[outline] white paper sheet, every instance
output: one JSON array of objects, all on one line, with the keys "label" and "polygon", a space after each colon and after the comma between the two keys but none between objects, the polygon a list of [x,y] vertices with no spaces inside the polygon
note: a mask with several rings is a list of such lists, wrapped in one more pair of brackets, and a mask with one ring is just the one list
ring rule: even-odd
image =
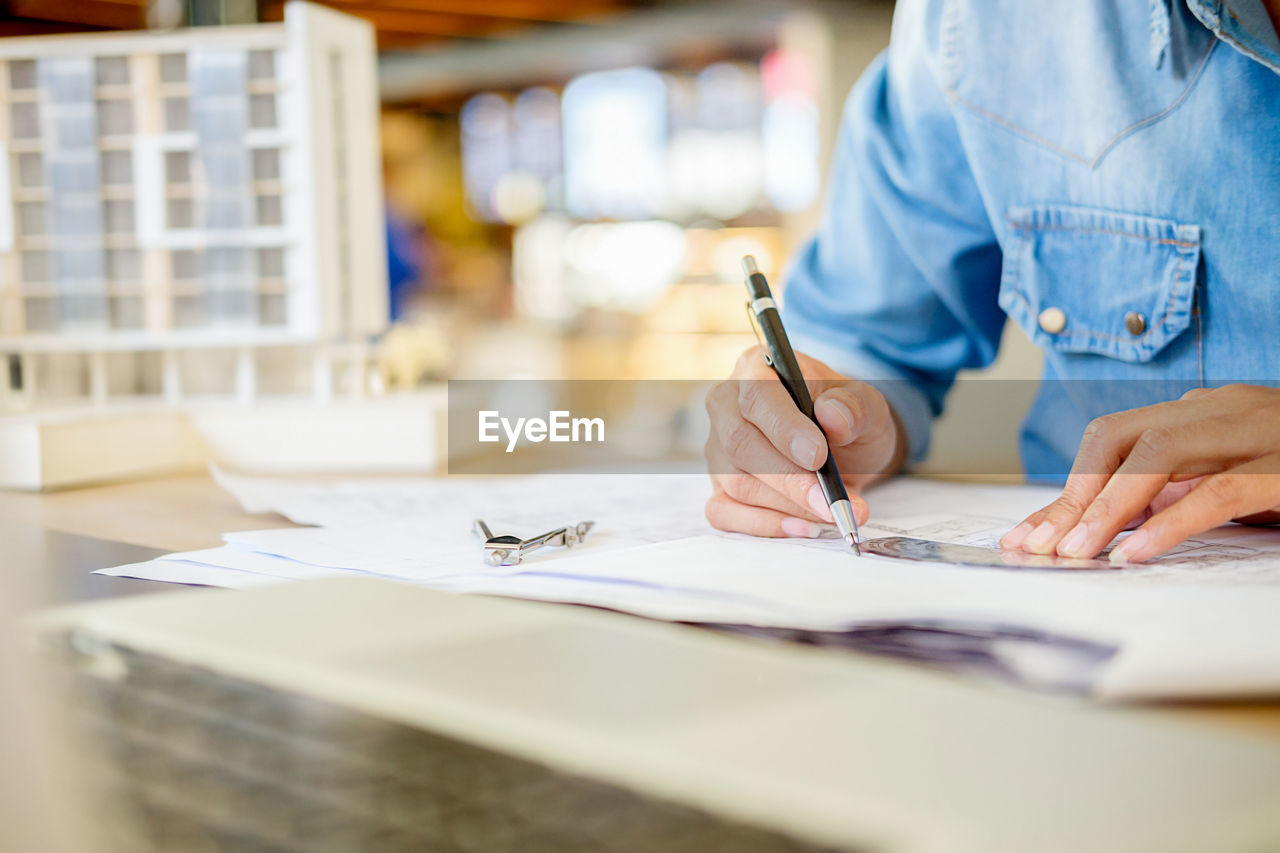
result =
[{"label": "white paper sheet", "polygon": [[181,560],[160,559],[99,570],[94,573],[109,576],[161,581],[171,583],[236,589],[291,582],[293,578],[240,571],[224,567]]},{"label": "white paper sheet", "polygon": [[[625,475],[554,474],[515,478],[478,477],[349,481],[332,484],[300,484],[214,473],[250,512],[276,511],[299,523],[356,531],[365,523],[380,525],[402,519],[410,525],[374,553],[358,541],[355,548],[366,560],[386,557],[410,565],[434,538],[439,555],[432,562],[447,565],[473,545],[468,526],[475,517],[485,517],[496,531],[530,535],[576,520],[595,519],[594,539],[612,547],[664,541],[707,534],[720,535],[704,521],[703,505],[711,490],[706,477],[690,475]],[[1057,490],[1049,487],[980,485],[901,478],[873,489],[867,496],[872,518],[862,531],[866,537],[897,535],[990,547],[1019,520],[1057,497]],[[1155,563],[1107,575],[1104,583],[1158,583],[1280,585],[1280,530],[1230,525],[1188,541]],[[839,540],[788,540],[802,546],[844,552]],[[424,542],[418,543],[411,532],[420,528]],[[229,535],[228,542],[260,533]],[[307,537],[296,537],[300,548]]]},{"label": "white paper sheet", "polygon": [[[550,475],[539,477],[369,481],[323,486],[221,477],[251,509],[276,511],[326,527],[227,534],[227,546],[109,570],[108,574],[236,587],[357,571],[448,590],[587,604],[663,619],[826,630],[868,625],[946,623],[1034,628],[1120,648],[1093,689],[1103,697],[1280,693],[1280,531],[1229,526],[1199,537],[1152,565],[1105,571],[1047,571],[973,568],[853,556],[838,540],[762,540],[713,532],[703,519],[702,506],[711,489],[703,477]],[[1050,488],[981,486],[903,479],[874,490],[867,497],[873,513],[864,535],[900,535],[990,546],[1014,523],[1057,496]],[[597,521],[586,545],[571,551],[552,548],[533,554],[519,568],[488,568],[470,526],[474,517],[485,517],[497,533],[531,535],[575,520]]]},{"label": "white paper sheet", "polygon": [[702,507],[712,490],[706,475],[676,474],[548,474],[518,477],[461,477],[365,480],[303,484],[232,475],[214,468],[214,478],[250,512],[277,512],[298,524],[341,527],[401,520],[422,525],[426,533],[454,532],[462,518],[461,531],[468,533],[471,519],[484,518],[498,534],[534,535],[564,524],[593,519],[602,533],[636,542],[657,542],[711,532]]},{"label": "white paper sheet", "polygon": [[[579,556],[560,562],[554,575],[528,567],[504,578],[493,574],[460,581],[457,590],[590,604],[667,620],[689,620],[697,595],[719,606],[707,620],[817,630],[836,630],[871,624],[939,624],[1025,627],[1118,648],[1118,655],[1104,667],[1092,690],[1095,696],[1116,699],[1261,695],[1280,694],[1280,587],[1108,583],[1097,573],[1055,573],[958,568],[789,547],[786,543],[748,542],[702,537],[623,551],[602,563]],[[591,580],[626,581],[622,584],[595,583]]]},{"label": "white paper sheet", "polygon": [[[416,521],[396,520],[326,528],[300,528],[277,530],[259,530],[228,534],[223,538],[233,550],[264,554],[312,566],[356,570],[411,581],[423,581],[468,570],[486,570],[481,540],[470,531],[470,517],[465,513],[451,513],[426,524]],[[623,536],[606,529],[592,532],[571,551],[550,547],[531,552],[525,559],[531,565],[571,553],[597,554],[603,551],[646,544],[644,540]],[[545,528],[505,521],[489,521],[494,531],[515,531],[523,535],[545,532]]]}]

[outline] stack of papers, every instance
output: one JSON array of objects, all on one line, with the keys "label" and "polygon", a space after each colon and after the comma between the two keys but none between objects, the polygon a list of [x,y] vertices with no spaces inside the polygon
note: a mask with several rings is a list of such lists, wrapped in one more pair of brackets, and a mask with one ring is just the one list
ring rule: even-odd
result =
[{"label": "stack of papers", "polygon": [[[224,546],[111,569],[102,573],[182,583],[237,587],[359,573],[448,590],[598,606],[663,620],[727,625],[767,632],[804,632],[805,638],[902,655],[949,665],[996,671],[1034,684],[1084,690],[1101,697],[1280,695],[1280,530],[1230,526],[1197,538],[1151,565],[1097,571],[990,569],[852,555],[839,540],[762,540],[720,533],[707,526],[701,509],[711,487],[705,477],[685,475],[613,476],[564,474],[533,477],[371,481],[310,485],[218,475],[221,483],[250,511],[275,511],[310,527],[226,534]],[[900,479],[872,491],[866,537],[897,535],[990,547],[1018,520],[1057,496],[1051,488],[986,486]],[[545,548],[515,567],[488,567],[471,526],[483,517],[495,532],[528,536],[589,518],[597,523],[585,543],[571,550]]]}]

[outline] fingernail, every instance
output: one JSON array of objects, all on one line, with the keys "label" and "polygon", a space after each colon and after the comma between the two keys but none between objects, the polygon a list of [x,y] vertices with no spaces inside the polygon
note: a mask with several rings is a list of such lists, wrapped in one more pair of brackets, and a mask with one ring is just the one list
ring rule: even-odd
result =
[{"label": "fingernail", "polygon": [[799,464],[805,467],[812,468],[816,467],[820,446],[810,439],[797,435],[792,441],[790,447],[792,458]]},{"label": "fingernail", "polygon": [[1032,524],[1028,522],[1023,522],[1007,533],[1002,538],[999,543],[1002,548],[1011,550],[1016,549],[1022,545],[1034,528]]},{"label": "fingernail", "polygon": [[822,533],[821,528],[817,525],[802,519],[791,517],[787,517],[782,520],[781,527],[784,533],[791,537],[812,539],[817,537]]},{"label": "fingernail", "polygon": [[833,399],[827,399],[820,402],[820,406],[829,412],[831,416],[841,421],[845,430],[852,431],[854,425],[852,415],[847,406]]},{"label": "fingernail", "polygon": [[830,507],[827,502],[824,494],[818,484],[814,484],[810,489],[807,496],[809,505],[816,515],[828,521],[834,522]]},{"label": "fingernail", "polygon": [[1030,533],[1025,542],[1025,546],[1031,549],[1036,550],[1042,549],[1047,546],[1055,531],[1055,526],[1050,522],[1044,521]]},{"label": "fingernail", "polygon": [[1090,533],[1088,525],[1084,523],[1080,523],[1073,527],[1059,544],[1057,550],[1060,555],[1071,557],[1085,557]]},{"label": "fingernail", "polygon": [[1150,535],[1146,530],[1139,529],[1128,536],[1109,554],[1109,561],[1113,564],[1120,564],[1140,561],[1143,548],[1149,543]]}]

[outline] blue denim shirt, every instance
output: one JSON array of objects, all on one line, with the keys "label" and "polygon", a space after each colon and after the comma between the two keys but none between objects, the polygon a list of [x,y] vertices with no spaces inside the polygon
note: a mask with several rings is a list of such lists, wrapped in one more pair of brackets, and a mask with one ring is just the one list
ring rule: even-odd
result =
[{"label": "blue denim shirt", "polygon": [[930,425],[959,369],[987,366],[994,358],[1006,317],[1019,324],[1045,352],[1044,380],[1022,429],[1021,450],[1026,473],[1035,479],[1060,479],[1068,471],[1086,424],[1099,415],[1174,398],[1193,386],[1280,378],[1280,43],[1259,0],[899,0],[890,48],[870,66],[847,100],[824,225],[794,263],[785,293],[786,322],[795,347],[848,374],[878,382],[903,422],[915,462],[927,454]]}]

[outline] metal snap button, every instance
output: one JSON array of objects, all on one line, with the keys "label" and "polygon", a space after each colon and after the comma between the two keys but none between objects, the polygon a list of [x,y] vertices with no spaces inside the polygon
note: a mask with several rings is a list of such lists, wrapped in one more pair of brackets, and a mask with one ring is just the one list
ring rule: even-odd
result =
[{"label": "metal snap button", "polygon": [[1136,337],[1142,335],[1147,329],[1147,319],[1141,312],[1128,312],[1125,316],[1124,320],[1126,329],[1132,335]]},{"label": "metal snap button", "polygon": [[1063,331],[1067,322],[1067,318],[1063,310],[1057,307],[1050,307],[1045,309],[1039,314],[1038,321],[1040,328],[1048,334],[1055,335]]}]

